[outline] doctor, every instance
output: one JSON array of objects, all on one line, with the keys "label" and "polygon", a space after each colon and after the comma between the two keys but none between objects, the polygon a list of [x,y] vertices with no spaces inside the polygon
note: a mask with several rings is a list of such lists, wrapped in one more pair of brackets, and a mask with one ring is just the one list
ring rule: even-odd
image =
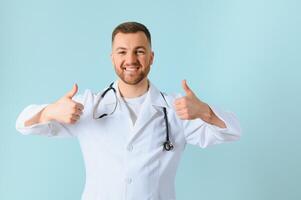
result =
[{"label": "doctor", "polygon": [[125,22],[116,27],[112,34],[112,49],[111,58],[115,71],[119,78],[102,92],[94,94],[90,90],[86,90],[83,95],[77,95],[78,87],[76,83],[71,90],[54,103],[42,105],[31,105],[25,108],[18,117],[16,124],[17,130],[26,135],[31,134],[61,137],[72,136],[78,139],[82,150],[86,171],[86,181],[82,200],[176,200],[174,182],[178,165],[186,144],[191,144],[204,148],[211,145],[239,139],[240,135],[239,123],[233,114],[225,112],[207,104],[197,97],[184,80],[181,84],[186,95],[181,97],[169,95],[160,92],[148,79],[148,74],[154,59],[154,54],[151,47],[151,36],[147,28],[142,24],[135,22]]}]

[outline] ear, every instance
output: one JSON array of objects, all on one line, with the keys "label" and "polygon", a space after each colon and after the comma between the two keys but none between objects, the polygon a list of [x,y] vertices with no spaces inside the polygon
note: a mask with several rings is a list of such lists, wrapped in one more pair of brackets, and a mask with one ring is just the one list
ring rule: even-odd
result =
[{"label": "ear", "polygon": [[150,60],[150,65],[152,65],[154,60],[154,52],[152,50]]},{"label": "ear", "polygon": [[110,55],[110,56],[112,64],[114,65],[114,57],[112,51]]}]

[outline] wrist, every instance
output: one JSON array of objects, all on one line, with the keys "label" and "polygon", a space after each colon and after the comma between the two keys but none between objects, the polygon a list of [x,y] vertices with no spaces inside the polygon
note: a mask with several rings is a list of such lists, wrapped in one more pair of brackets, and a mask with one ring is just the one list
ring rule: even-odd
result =
[{"label": "wrist", "polygon": [[42,123],[47,122],[52,120],[51,116],[49,114],[49,110],[48,112],[49,108],[50,105],[48,105],[41,111],[40,116],[40,120],[38,120]]},{"label": "wrist", "polygon": [[218,126],[218,127],[222,128],[226,128],[226,124],[220,119],[218,118],[209,106],[208,107],[210,111],[209,112],[211,113],[207,114],[207,120],[209,121],[205,121],[208,123],[212,125]]},{"label": "wrist", "polygon": [[200,106],[199,112],[200,110],[198,117],[202,119],[204,121],[208,123],[212,123],[213,118],[214,114],[212,110],[211,109],[208,104],[201,103]]}]

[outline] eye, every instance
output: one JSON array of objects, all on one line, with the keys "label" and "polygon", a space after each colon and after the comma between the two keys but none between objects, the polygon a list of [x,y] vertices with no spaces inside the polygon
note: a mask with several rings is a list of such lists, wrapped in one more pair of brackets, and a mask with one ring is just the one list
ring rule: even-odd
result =
[{"label": "eye", "polygon": [[140,55],[144,55],[145,53],[145,51],[143,50],[138,50],[137,49],[136,54]]},{"label": "eye", "polygon": [[126,51],[118,51],[117,53],[118,55],[122,55],[126,54]]}]

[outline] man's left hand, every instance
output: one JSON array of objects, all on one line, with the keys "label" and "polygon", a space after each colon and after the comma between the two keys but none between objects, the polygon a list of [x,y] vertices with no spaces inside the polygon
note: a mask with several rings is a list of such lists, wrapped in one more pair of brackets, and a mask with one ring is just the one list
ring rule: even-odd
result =
[{"label": "man's left hand", "polygon": [[211,109],[208,104],[207,104],[199,99],[190,88],[187,84],[186,80],[182,80],[182,86],[185,92],[185,96],[179,98],[175,100],[174,104],[176,111],[177,114],[181,119],[186,120],[194,120],[192,119],[200,118],[204,121],[208,123],[216,125],[222,128],[225,128],[226,126],[223,121],[218,118]]}]

